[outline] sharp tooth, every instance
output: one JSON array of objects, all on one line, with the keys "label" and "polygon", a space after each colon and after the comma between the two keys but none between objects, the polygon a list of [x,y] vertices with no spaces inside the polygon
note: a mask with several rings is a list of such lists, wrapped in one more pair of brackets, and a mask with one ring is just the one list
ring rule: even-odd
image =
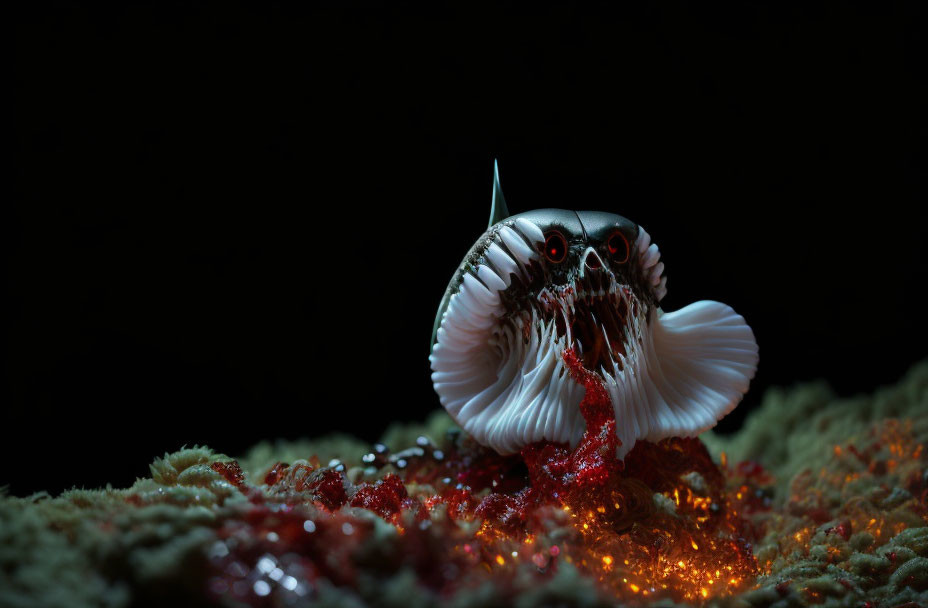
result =
[{"label": "sharp tooth", "polygon": [[508,287],[511,275],[515,274],[520,275],[519,267],[515,262],[497,243],[491,243],[486,252],[486,256],[498,272],[497,273]]},{"label": "sharp tooth", "polygon": [[515,225],[519,230],[530,242],[539,243],[543,243],[545,239],[542,231],[533,223],[523,218],[520,218],[515,221]]},{"label": "sharp tooth", "polygon": [[525,243],[524,239],[520,236],[511,228],[507,226],[500,230],[499,235],[508,250],[514,254],[517,260],[523,264],[528,264],[533,259],[538,257],[536,252]]},{"label": "sharp tooth", "polygon": [[491,292],[503,291],[507,286],[505,282],[492,270],[488,266],[481,264],[477,270],[477,276]]}]

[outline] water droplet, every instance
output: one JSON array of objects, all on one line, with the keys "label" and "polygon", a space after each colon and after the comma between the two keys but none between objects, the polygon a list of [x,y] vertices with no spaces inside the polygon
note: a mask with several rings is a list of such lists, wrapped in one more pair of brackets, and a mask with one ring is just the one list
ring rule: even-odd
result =
[{"label": "water droplet", "polygon": [[266,574],[272,571],[276,567],[276,563],[273,557],[269,556],[263,556],[258,560],[256,567],[262,574]]},{"label": "water droplet", "polygon": [[259,580],[254,583],[253,588],[255,593],[259,596],[266,596],[270,594],[271,588],[267,582],[263,580]]}]

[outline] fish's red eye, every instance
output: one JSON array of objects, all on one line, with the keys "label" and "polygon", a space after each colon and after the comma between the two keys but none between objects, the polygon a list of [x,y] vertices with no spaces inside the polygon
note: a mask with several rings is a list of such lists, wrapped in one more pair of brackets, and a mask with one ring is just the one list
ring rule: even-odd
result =
[{"label": "fish's red eye", "polygon": [[612,233],[607,241],[607,247],[610,254],[615,262],[620,264],[626,262],[629,257],[630,249],[628,241],[621,231],[616,231]]},{"label": "fish's red eye", "polygon": [[547,260],[553,263],[560,263],[565,259],[567,251],[567,241],[560,232],[554,231],[547,234],[545,239],[544,252]]}]

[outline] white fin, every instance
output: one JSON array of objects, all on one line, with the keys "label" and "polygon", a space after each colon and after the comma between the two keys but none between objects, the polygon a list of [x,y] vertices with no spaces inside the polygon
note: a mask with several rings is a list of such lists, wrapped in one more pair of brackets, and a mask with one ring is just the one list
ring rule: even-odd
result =
[{"label": "white fin", "polygon": [[713,426],[739,403],[755,373],[758,361],[758,349],[754,335],[742,316],[723,303],[712,301],[699,301],[674,312],[657,314],[652,317],[653,358],[648,361],[648,372],[657,392],[668,407],[661,408],[651,419],[652,423],[646,438],[653,441],[668,436],[694,436]]},{"label": "white fin", "polygon": [[640,349],[632,349],[622,370],[617,365],[606,379],[606,387],[610,391],[617,420],[616,434],[622,442],[616,454],[622,459],[639,438],[654,441],[673,436],[692,437],[712,427],[739,403],[755,372],[758,359],[758,349],[753,333],[743,318],[726,305],[712,301],[699,301],[673,313],[664,313],[658,309],[652,310],[648,323],[648,331],[641,332]]},{"label": "white fin", "polygon": [[639,259],[639,264],[647,282],[653,290],[658,301],[662,300],[666,293],[666,278],[663,274],[664,269],[664,265],[660,260],[660,253],[657,245],[651,242],[651,237],[643,228],[639,226],[639,234],[635,246],[635,250]]},{"label": "white fin", "polygon": [[509,324],[500,322],[506,311],[499,298],[515,276],[527,282],[527,268],[540,254],[526,244],[522,235],[533,243],[544,239],[541,230],[527,220],[517,219],[513,227],[503,226],[485,251],[486,262],[466,272],[457,292],[451,296],[436,333],[436,341],[430,356],[433,384],[443,406],[460,426],[480,443],[504,454],[516,453],[525,445],[543,440],[577,443],[584,432],[585,424],[578,406],[586,389],[570,378],[560,353],[567,347],[568,336],[558,338],[554,321],[541,322],[533,310],[529,319],[516,316]]}]

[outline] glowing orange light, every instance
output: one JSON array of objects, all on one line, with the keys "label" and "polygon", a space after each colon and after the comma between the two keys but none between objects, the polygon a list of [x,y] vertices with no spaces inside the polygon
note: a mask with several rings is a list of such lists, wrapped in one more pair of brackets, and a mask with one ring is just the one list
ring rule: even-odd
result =
[{"label": "glowing orange light", "polygon": [[691,545],[694,550],[698,550],[699,548],[695,541],[691,541]]},{"label": "glowing orange light", "polygon": [[708,597],[708,590],[705,588],[701,588],[700,591],[700,593],[704,599]]},{"label": "glowing orange light", "polygon": [[497,555],[496,558],[496,562],[500,565],[504,565],[505,563],[505,559],[501,556],[503,555]]},{"label": "glowing orange light", "polygon": [[607,555],[602,558],[603,563],[607,566],[611,566],[613,562],[613,558],[612,557]]},{"label": "glowing orange light", "polygon": [[640,588],[636,585],[632,583],[630,586],[631,590],[636,593],[639,592]]}]

